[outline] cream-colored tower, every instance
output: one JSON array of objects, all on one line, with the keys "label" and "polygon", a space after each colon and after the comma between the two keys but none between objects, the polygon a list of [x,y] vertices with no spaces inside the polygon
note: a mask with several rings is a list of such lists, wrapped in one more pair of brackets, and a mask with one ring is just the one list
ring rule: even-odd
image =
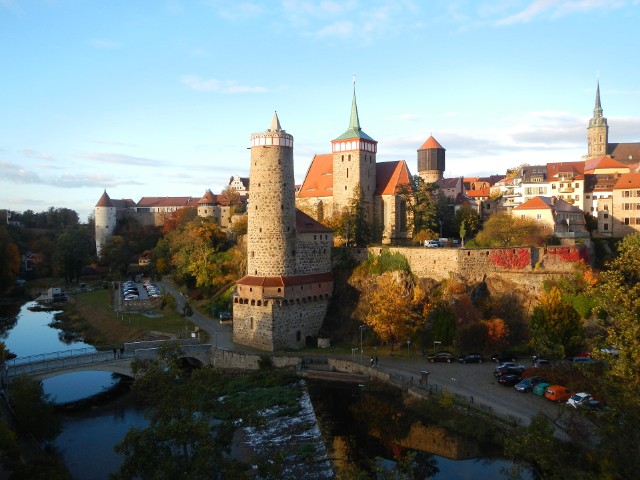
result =
[{"label": "cream-colored tower", "polygon": [[295,274],[295,185],[293,163],[293,137],[281,128],[277,114],[273,116],[271,127],[263,133],[256,133],[251,136],[251,161],[250,170],[251,188],[248,209],[248,230],[247,234],[248,256],[248,274],[256,276],[286,276]]},{"label": "cream-colored tower", "polygon": [[99,259],[101,250],[108,240],[114,233],[116,225],[116,208],[105,190],[95,207],[94,211],[95,221],[95,232],[96,252]]},{"label": "cream-colored tower", "polygon": [[599,81],[597,87],[595,106],[593,113],[593,117],[590,119],[588,129],[588,157],[602,156],[607,154],[608,138],[608,128],[607,119],[603,115],[603,111],[600,100],[600,96]]},{"label": "cream-colored tower", "polygon": [[376,185],[376,164],[377,142],[361,130],[359,120],[354,87],[349,128],[341,135],[332,141],[333,167],[333,205],[334,213],[339,213],[349,206],[356,195],[359,187],[368,222],[373,222],[373,201]]}]

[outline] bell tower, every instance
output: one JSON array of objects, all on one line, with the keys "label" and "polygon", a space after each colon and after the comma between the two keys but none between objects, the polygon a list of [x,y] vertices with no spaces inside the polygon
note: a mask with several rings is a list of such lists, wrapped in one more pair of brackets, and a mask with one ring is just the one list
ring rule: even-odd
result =
[{"label": "bell tower", "polygon": [[338,213],[344,210],[356,196],[356,191],[359,187],[368,222],[373,222],[373,201],[376,185],[376,164],[377,142],[361,130],[357,107],[354,80],[354,86],[349,127],[344,133],[332,141],[333,167],[333,203],[334,213]]},{"label": "bell tower", "polygon": [[605,155],[607,154],[608,139],[608,128],[607,119],[603,115],[603,110],[601,106],[599,82],[598,80],[596,95],[595,106],[593,113],[593,117],[589,120],[589,124],[587,133],[588,147],[588,157],[593,157]]}]

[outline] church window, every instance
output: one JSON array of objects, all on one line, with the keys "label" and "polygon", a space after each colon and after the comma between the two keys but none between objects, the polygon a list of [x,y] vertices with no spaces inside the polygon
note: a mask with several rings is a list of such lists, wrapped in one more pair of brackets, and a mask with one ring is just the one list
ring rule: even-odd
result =
[{"label": "church window", "polygon": [[255,327],[254,323],[254,319],[252,316],[250,319],[250,328],[253,330]]},{"label": "church window", "polygon": [[344,155],[341,156],[341,161],[344,162]]},{"label": "church window", "polygon": [[347,190],[347,186],[345,184],[345,188],[344,186],[345,192]]},{"label": "church window", "polygon": [[349,153],[348,158],[349,163],[351,159],[351,155]]},{"label": "church window", "polygon": [[349,178],[349,170],[347,167],[346,172],[346,177]]}]

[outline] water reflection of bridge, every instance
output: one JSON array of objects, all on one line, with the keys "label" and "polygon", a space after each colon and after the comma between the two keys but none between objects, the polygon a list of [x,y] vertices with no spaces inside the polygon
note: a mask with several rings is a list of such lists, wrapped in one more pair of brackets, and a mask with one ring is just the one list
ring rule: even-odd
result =
[{"label": "water reflection of bridge", "polygon": [[[100,351],[90,348],[75,349],[14,358],[5,362],[4,380],[8,381],[21,376],[31,376],[42,379],[52,377],[64,373],[69,373],[79,371],[109,371],[132,377],[131,364],[132,359],[152,359],[156,357],[162,345],[177,341],[151,341],[147,342],[133,342],[124,344],[123,349]],[[200,366],[210,363],[210,352],[213,345],[197,343],[197,340],[187,339],[178,341],[182,352],[181,358],[193,365]]]}]

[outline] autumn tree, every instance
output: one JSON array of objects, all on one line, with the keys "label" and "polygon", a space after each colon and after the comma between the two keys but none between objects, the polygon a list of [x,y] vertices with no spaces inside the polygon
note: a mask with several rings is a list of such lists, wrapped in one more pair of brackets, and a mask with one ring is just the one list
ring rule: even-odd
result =
[{"label": "autumn tree", "polygon": [[534,308],[529,326],[530,342],[534,349],[540,353],[560,358],[577,354],[585,347],[585,331],[582,320],[577,312],[570,304],[563,300],[559,289],[554,286],[548,292],[542,295],[539,305]]},{"label": "autumn tree", "polygon": [[392,349],[394,343],[410,337],[414,332],[415,328],[412,323],[411,314],[411,300],[407,291],[395,281],[393,275],[389,273],[378,277],[376,287],[371,295],[369,312],[365,318],[365,322],[383,342],[388,343]]},{"label": "autumn tree", "polygon": [[482,226],[481,217],[475,209],[468,205],[462,205],[454,214],[451,220],[451,231],[454,232],[460,233],[460,237],[463,239],[468,236],[471,237],[475,236]]},{"label": "autumn tree", "polygon": [[545,233],[543,228],[537,221],[530,219],[522,219],[505,212],[500,212],[491,216],[484,224],[482,229],[476,236],[474,240],[475,246],[482,247],[528,246],[532,245],[536,246],[543,245],[549,235]]},{"label": "autumn tree", "polygon": [[415,175],[412,179],[411,184],[402,184],[397,187],[396,192],[404,201],[410,214],[409,218],[412,224],[407,226],[413,230],[416,241],[422,241],[437,238],[438,227],[436,199],[438,190],[435,184],[425,182],[419,175]]}]

